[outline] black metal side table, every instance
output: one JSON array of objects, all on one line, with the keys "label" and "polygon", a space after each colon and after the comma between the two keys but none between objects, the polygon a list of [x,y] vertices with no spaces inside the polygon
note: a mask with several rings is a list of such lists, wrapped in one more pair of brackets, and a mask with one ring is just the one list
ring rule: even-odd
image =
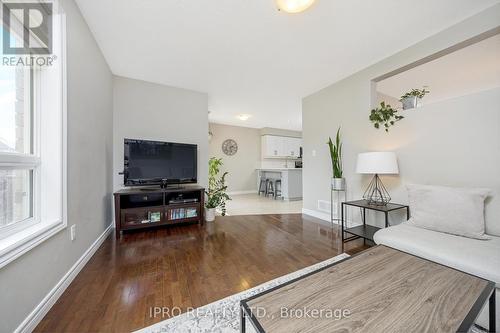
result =
[{"label": "black metal side table", "polygon": [[[373,241],[373,235],[382,228],[369,225],[366,224],[366,210],[373,210],[385,213],[385,227],[389,227],[389,221],[388,216],[390,212],[402,209],[406,209],[407,217],[407,221],[410,217],[410,209],[408,205],[389,203],[385,206],[369,204],[367,200],[359,200],[355,201],[342,202],[341,213],[341,222],[342,244],[342,249],[345,243],[357,239],[362,238],[365,245],[366,240]],[[344,217],[345,216],[344,211],[345,206],[360,207],[363,211],[362,217],[363,221],[363,225],[347,228],[347,224]],[[345,238],[345,233],[352,235]]]}]

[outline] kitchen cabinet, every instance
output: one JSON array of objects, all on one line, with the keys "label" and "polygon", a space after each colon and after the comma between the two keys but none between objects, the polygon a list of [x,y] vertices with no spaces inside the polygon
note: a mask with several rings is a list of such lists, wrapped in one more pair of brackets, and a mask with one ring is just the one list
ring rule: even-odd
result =
[{"label": "kitchen cabinet", "polygon": [[302,139],[298,138],[288,137],[269,135],[263,135],[261,141],[262,139],[262,154],[263,158],[296,158],[300,157],[300,148],[302,144]]},{"label": "kitchen cabinet", "polygon": [[291,157],[298,158],[300,155],[300,149],[302,142],[303,141],[299,138],[290,138],[286,137],[284,141],[285,145],[285,155]]},{"label": "kitchen cabinet", "polygon": [[262,136],[262,151],[263,157],[270,158],[278,158],[284,155],[285,148],[283,143],[285,143],[281,139],[281,137],[268,135],[264,135],[266,136]]}]

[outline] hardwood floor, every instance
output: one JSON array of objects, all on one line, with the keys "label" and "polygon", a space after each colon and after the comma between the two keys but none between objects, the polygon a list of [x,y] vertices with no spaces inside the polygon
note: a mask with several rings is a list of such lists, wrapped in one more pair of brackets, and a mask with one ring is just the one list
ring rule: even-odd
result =
[{"label": "hardwood floor", "polygon": [[[218,217],[215,223],[156,229],[124,234],[118,241],[111,234],[37,327],[34,332],[129,332],[169,318],[149,315],[152,307],[179,307],[184,311],[190,307],[198,307],[332,257],[341,253],[340,233],[337,227],[332,227],[314,218],[299,214],[283,215],[263,215]],[[344,249],[351,254],[363,249],[362,242],[354,241]]]}]

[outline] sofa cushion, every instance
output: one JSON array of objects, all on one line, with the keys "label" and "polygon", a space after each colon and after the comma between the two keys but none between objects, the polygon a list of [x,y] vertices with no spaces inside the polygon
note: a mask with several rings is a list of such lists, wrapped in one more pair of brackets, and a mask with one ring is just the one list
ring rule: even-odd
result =
[{"label": "sofa cushion", "polygon": [[411,223],[415,226],[461,236],[480,239],[489,239],[485,234],[484,202],[491,190],[485,189],[461,188],[425,185],[407,185],[408,191],[409,203],[412,214]]},{"label": "sofa cushion", "polygon": [[402,224],[383,229],[375,233],[374,240],[377,244],[382,244],[462,271],[487,279],[496,283],[498,289],[500,286],[500,237],[493,236],[488,240],[480,240],[448,234],[412,226],[407,223]]}]

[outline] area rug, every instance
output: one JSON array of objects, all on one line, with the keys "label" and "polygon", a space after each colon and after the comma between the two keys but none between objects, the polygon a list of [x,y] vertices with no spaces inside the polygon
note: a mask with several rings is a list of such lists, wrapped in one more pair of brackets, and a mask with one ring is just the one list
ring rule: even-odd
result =
[{"label": "area rug", "polygon": [[[255,287],[201,307],[174,317],[137,331],[134,333],[162,333],[169,332],[184,333],[205,332],[228,333],[234,333],[239,332],[240,322],[240,313],[239,304],[240,300],[244,299],[311,272],[350,256],[344,253],[337,256],[316,264],[275,279]],[[248,333],[254,333],[253,327],[247,323],[246,327]]]}]

